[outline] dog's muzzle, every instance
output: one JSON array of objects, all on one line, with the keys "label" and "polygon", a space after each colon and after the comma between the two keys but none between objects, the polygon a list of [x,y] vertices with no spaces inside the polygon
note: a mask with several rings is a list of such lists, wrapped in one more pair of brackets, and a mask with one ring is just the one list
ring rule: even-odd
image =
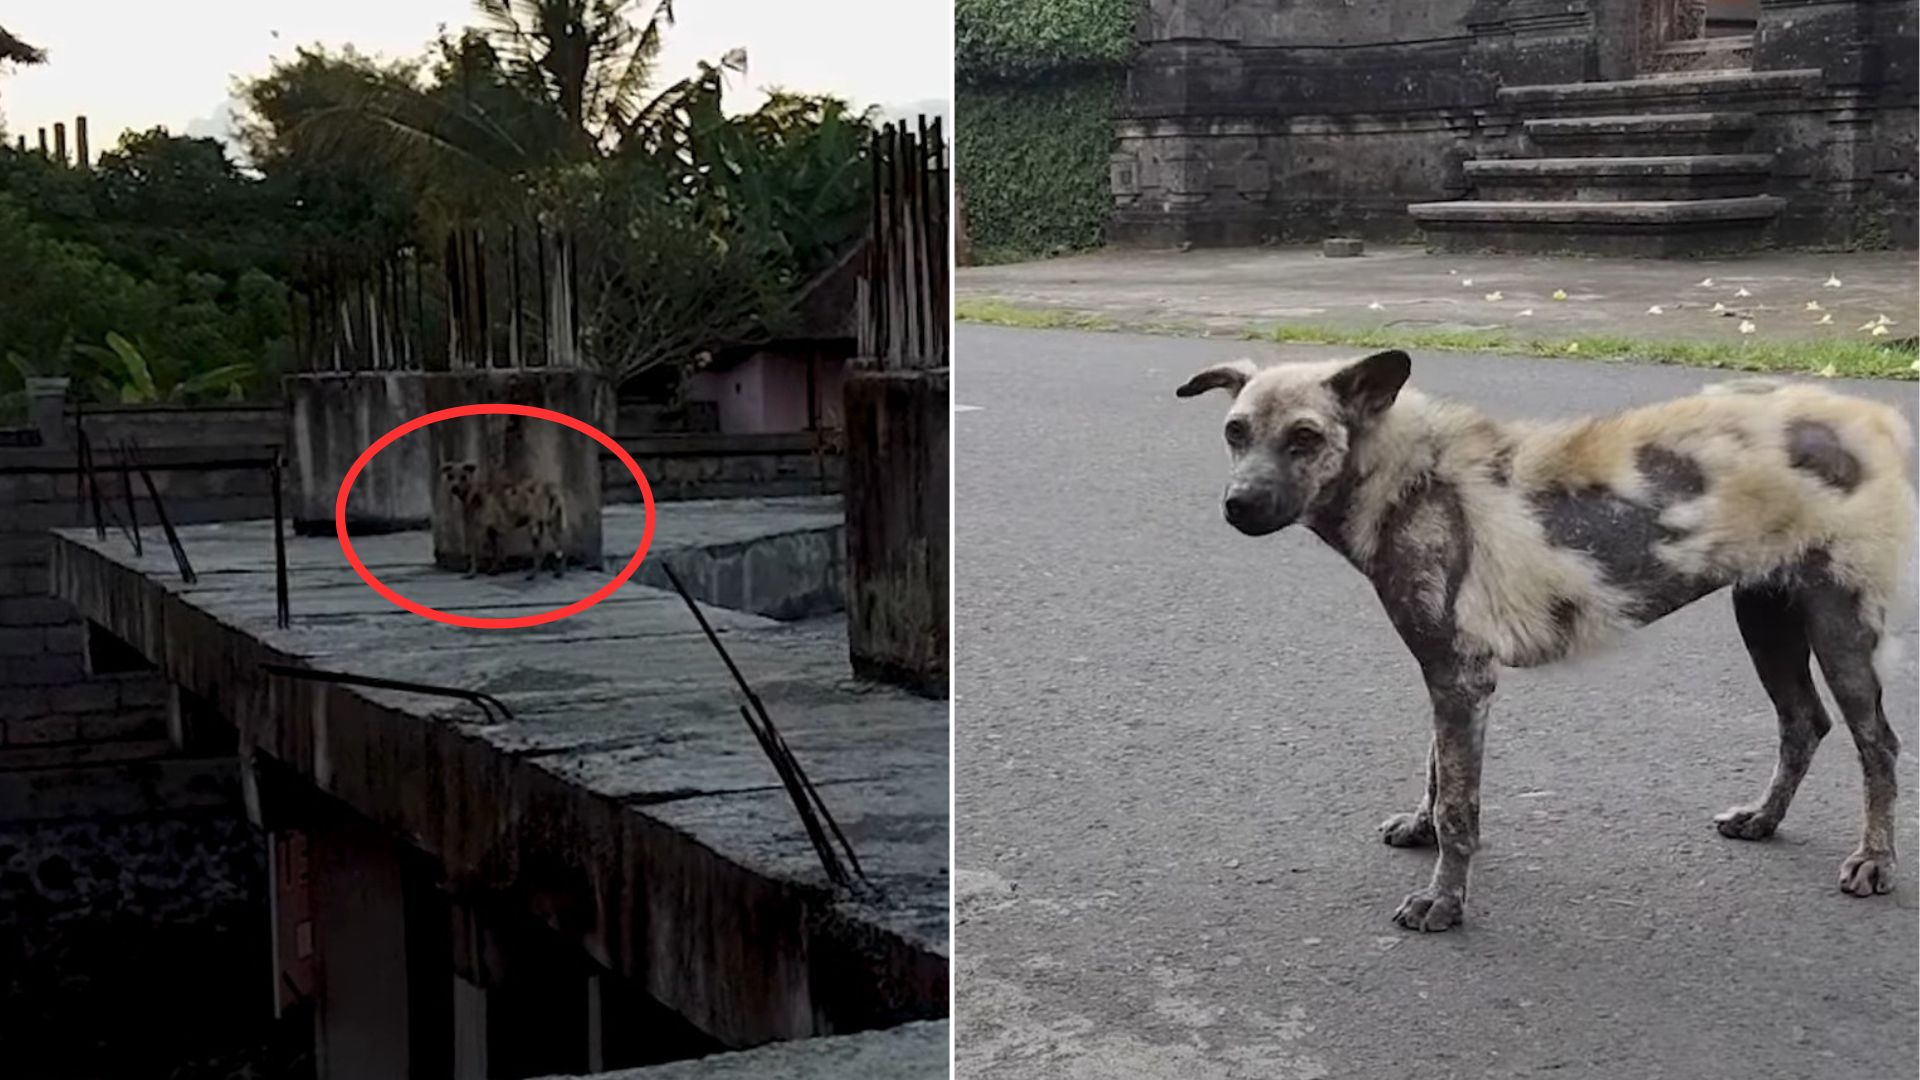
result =
[{"label": "dog's muzzle", "polygon": [[1228,492],[1223,500],[1223,513],[1228,523],[1246,535],[1260,536],[1272,533],[1291,523],[1294,515],[1282,512],[1272,500],[1244,490]]}]

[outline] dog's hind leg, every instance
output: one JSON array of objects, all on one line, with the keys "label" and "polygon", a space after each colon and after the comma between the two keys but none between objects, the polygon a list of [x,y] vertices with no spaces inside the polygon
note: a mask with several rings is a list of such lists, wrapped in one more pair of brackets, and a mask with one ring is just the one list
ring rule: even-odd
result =
[{"label": "dog's hind leg", "polygon": [[1397,847],[1430,847],[1437,841],[1433,821],[1433,811],[1436,777],[1436,746],[1431,740],[1428,749],[1425,791],[1417,811],[1397,813],[1381,823],[1378,829],[1385,844]]},{"label": "dog's hind leg", "polygon": [[1779,587],[1739,587],[1733,592],[1733,605],[1739,629],[1757,673],[1777,712],[1779,739],[1778,760],[1767,790],[1757,804],[1729,809],[1714,819],[1718,831],[1727,837],[1753,840],[1771,836],[1786,812],[1821,741],[1831,726],[1812,679],[1807,624],[1808,614],[1795,594]]},{"label": "dog's hind leg", "polygon": [[1410,929],[1441,932],[1462,921],[1471,859],[1479,843],[1480,783],[1488,705],[1496,682],[1491,661],[1450,657],[1422,661],[1434,710],[1434,790],[1432,816],[1439,854],[1429,885],[1407,896],[1393,917],[1396,923]]},{"label": "dog's hind leg", "polygon": [[1889,892],[1894,888],[1895,857],[1892,813],[1897,795],[1899,740],[1885,717],[1874,659],[1883,626],[1884,612],[1864,603],[1858,594],[1832,584],[1805,588],[1800,595],[1808,614],[1807,628],[1812,647],[1836,703],[1853,736],[1863,770],[1865,793],[1864,829],[1859,847],[1843,862],[1839,882],[1841,889],[1857,897]]}]

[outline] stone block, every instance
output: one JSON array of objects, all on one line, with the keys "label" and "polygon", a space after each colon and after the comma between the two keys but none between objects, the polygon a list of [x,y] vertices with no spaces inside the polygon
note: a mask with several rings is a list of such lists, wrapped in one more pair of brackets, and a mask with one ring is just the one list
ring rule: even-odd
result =
[{"label": "stone block", "polygon": [[[438,474],[443,463],[474,463],[482,486],[525,480],[552,482],[558,489],[567,515],[560,546],[570,566],[599,567],[603,556],[600,455],[604,449],[596,440],[561,424],[533,417],[492,415],[453,419],[427,427],[434,561],[444,569],[466,570],[468,550],[464,512],[446,491]],[[535,406],[582,420],[606,432],[614,425],[614,395],[602,377],[589,369],[559,368],[485,369],[426,374],[424,378],[426,412],[472,403],[502,403]],[[500,546],[502,568],[525,567],[531,557],[524,530],[512,530]]]},{"label": "stone block", "polygon": [[1358,257],[1364,254],[1364,242],[1356,238],[1328,238],[1322,242],[1322,255],[1328,258],[1343,258]]}]

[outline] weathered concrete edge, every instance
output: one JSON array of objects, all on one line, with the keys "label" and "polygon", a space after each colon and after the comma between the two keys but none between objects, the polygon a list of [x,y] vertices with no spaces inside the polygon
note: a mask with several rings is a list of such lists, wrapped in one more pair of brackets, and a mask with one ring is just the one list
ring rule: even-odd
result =
[{"label": "weathered concrete edge", "polygon": [[610,1073],[594,1074],[596,1080],[756,1080],[773,1076],[790,1080],[945,1080],[949,1073],[950,1024],[945,1021],[923,1021],[875,1032],[774,1044],[757,1049]]},{"label": "weathered concrete edge", "polygon": [[697,601],[786,621],[841,611],[845,609],[845,528],[842,523],[821,528],[797,530],[726,544],[670,548],[651,553],[634,578],[641,584],[671,589],[665,570],[670,566]]},{"label": "weathered concrete edge", "polygon": [[[508,904],[547,912],[548,922],[611,971],[640,981],[650,993],[726,1044],[737,1047],[881,1027],[948,1014],[946,956],[845,912],[825,888],[765,877],[633,807],[566,783],[532,760],[508,755],[458,730],[373,701],[352,687],[270,678],[260,665],[304,663],[197,608],[123,564],[56,532],[50,570],[55,594],[148,656],[168,679],[200,696],[240,728],[243,755],[265,754],[443,862],[449,888],[476,905]],[[426,778],[431,782],[398,786],[381,781],[393,775]],[[444,804],[432,805],[432,792],[445,792]]]}]

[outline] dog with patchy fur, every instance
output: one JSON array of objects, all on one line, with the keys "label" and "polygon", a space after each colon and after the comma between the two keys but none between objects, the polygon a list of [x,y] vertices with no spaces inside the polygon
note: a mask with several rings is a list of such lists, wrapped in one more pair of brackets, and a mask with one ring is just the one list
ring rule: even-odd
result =
[{"label": "dog with patchy fur", "polygon": [[1722,384],[1698,395],[1597,418],[1506,424],[1406,387],[1412,363],[1405,352],[1387,351],[1347,364],[1287,364],[1260,369],[1246,359],[1201,370],[1176,391],[1183,399],[1221,388],[1234,396],[1223,428],[1231,465],[1222,505],[1228,523],[1251,537],[1303,523],[1370,579],[1392,623],[1421,668],[1434,715],[1425,794],[1418,809],[1389,818],[1380,828],[1388,845],[1439,847],[1430,884],[1408,896],[1393,916],[1402,927],[1439,932],[1461,921],[1478,833],[1483,736],[1498,666],[1544,666],[1731,585],[1736,622],[1778,719],[1778,762],[1762,798],[1714,819],[1725,837],[1759,840],[1774,833],[1830,724],[1810,675],[1816,659],[1858,750],[1865,778],[1865,825],[1858,848],[1841,864],[1839,888],[1858,897],[1889,892],[1894,882],[1893,814],[1899,741],[1884,715],[1874,658],[1916,534],[1910,428],[1894,409],[1810,387],[1751,380]]},{"label": "dog with patchy fur", "polygon": [[492,484],[480,480],[475,462],[444,462],[440,472],[448,495],[462,508],[468,563],[466,576],[473,577],[484,569],[490,575],[498,570],[502,540],[520,529],[527,533],[533,560],[526,576],[531,581],[551,557],[555,578],[563,577],[566,558],[560,546],[566,522],[564,502],[556,485],[549,481],[528,481]]}]

